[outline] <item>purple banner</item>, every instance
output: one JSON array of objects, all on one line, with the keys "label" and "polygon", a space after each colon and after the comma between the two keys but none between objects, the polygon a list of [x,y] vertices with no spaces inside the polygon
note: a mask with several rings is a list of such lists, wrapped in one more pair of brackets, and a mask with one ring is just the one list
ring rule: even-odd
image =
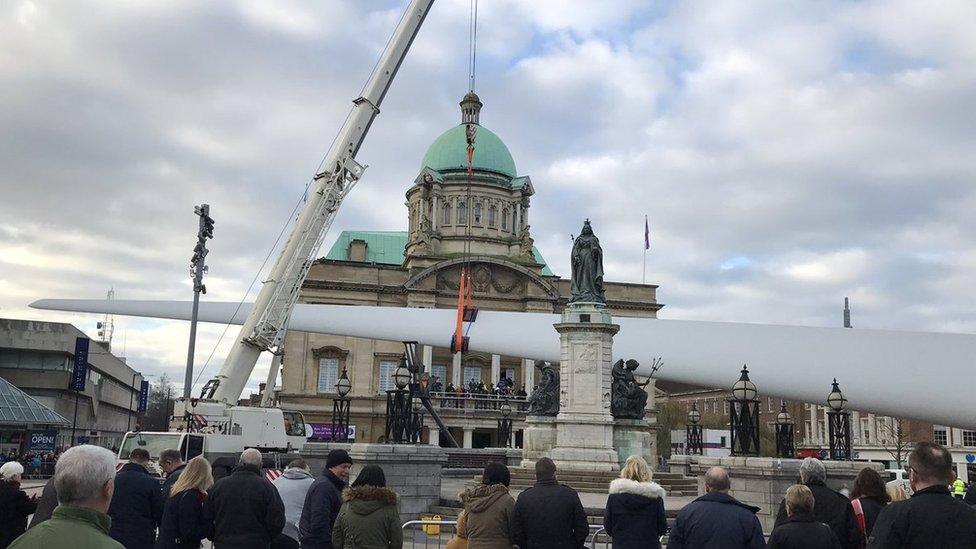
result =
[{"label": "purple banner", "polygon": [[[333,440],[333,430],[335,426],[333,424],[311,423],[312,433],[310,438],[324,440]],[[347,427],[348,431],[348,440],[355,440],[356,436],[356,425],[350,425]]]}]

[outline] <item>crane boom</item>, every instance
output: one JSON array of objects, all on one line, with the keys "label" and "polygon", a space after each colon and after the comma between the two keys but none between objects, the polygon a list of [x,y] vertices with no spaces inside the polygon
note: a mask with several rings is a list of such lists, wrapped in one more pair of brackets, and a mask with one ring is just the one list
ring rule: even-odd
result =
[{"label": "crane boom", "polygon": [[361,177],[365,167],[356,161],[355,157],[404,58],[432,5],[434,0],[412,0],[363,90],[362,95],[353,101],[354,106],[324,162],[322,171],[315,175],[307,199],[272,270],[269,278],[264,282],[231,350],[215,380],[210,382],[208,398],[233,404],[238,400],[262,351],[280,352],[289,319],[311,264],[334,219],[343,200]]}]

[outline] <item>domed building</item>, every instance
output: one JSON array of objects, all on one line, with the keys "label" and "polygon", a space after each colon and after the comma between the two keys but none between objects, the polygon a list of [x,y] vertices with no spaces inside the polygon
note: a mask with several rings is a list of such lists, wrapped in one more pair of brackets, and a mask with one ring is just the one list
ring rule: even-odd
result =
[{"label": "domed building", "polygon": [[[502,139],[480,123],[482,103],[477,95],[469,92],[461,101],[461,123],[440,134],[429,146],[410,187],[406,191],[407,231],[343,231],[324,258],[315,261],[304,284],[301,301],[307,303],[456,309],[461,269],[464,265],[470,267],[475,305],[480,309],[560,313],[570,297],[570,280],[554,274],[533,242],[529,220],[530,203],[535,191],[530,177],[518,173],[515,160]],[[288,332],[282,366],[282,385],[276,397],[284,408],[301,410],[319,435],[326,436],[331,422],[336,381],[345,370],[352,384],[351,424],[355,426],[357,442],[381,441],[385,431],[386,391],[394,389],[392,375],[405,351],[401,342],[296,332]],[[481,382],[493,386],[503,376],[530,393],[536,381],[532,357],[453,352],[447,347],[423,346],[420,357],[428,373],[447,387]],[[462,408],[447,408],[440,413],[455,439],[467,448],[505,445],[497,439],[497,411],[480,409],[476,412]],[[607,302],[613,315],[653,317],[662,306],[656,302],[656,285],[605,282]],[[445,445],[433,420],[425,419],[424,442]],[[513,442],[520,445],[524,413],[516,409]],[[446,342],[454,331],[454,324],[443,326]],[[473,146],[470,173],[468,163],[469,137]],[[570,242],[556,253],[570,254]],[[477,321],[470,334],[477,340]]]}]

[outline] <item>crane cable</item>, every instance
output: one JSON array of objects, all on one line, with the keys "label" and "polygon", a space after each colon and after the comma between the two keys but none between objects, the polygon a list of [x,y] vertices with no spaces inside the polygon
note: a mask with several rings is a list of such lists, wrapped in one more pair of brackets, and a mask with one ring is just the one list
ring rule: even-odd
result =
[{"label": "crane cable", "polygon": [[[462,352],[466,350],[467,334],[477,315],[477,311],[473,303],[473,289],[471,273],[471,228],[475,211],[475,205],[472,200],[473,166],[477,128],[470,120],[466,125],[465,130],[467,161],[467,174],[468,182],[464,206],[465,238],[462,255],[463,259],[459,276],[457,314],[455,330],[452,340],[452,352]],[[469,67],[468,74],[469,92],[474,93],[476,73],[477,24],[478,0],[471,0],[470,5],[469,32]],[[466,330],[464,326],[466,321],[468,325]]]}]

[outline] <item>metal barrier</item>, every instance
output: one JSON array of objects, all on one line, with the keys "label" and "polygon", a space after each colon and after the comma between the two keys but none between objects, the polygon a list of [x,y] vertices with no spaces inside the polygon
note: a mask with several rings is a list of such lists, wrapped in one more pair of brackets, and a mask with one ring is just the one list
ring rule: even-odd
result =
[{"label": "metal barrier", "polygon": [[[433,520],[426,519],[409,521],[402,525],[403,535],[403,549],[418,549],[443,548],[455,536],[457,522],[452,520]],[[430,527],[436,527],[435,531]]]}]

